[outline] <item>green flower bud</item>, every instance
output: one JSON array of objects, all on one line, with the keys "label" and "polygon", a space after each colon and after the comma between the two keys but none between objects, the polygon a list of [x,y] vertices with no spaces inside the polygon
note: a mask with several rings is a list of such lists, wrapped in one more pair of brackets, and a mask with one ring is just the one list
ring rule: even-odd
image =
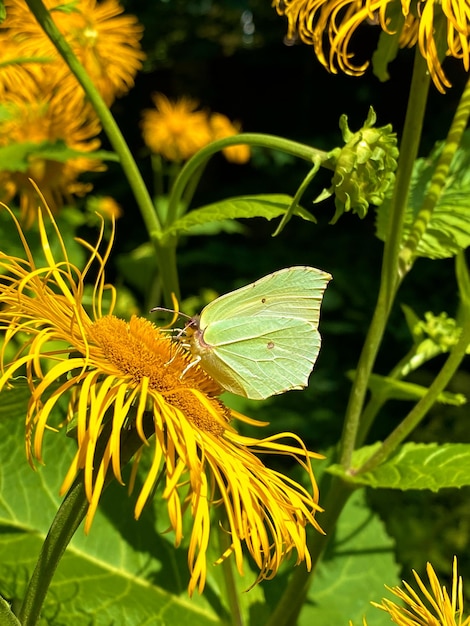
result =
[{"label": "green flower bud", "polygon": [[330,153],[331,160],[335,166],[331,188],[319,196],[316,201],[334,194],[336,211],[331,223],[335,223],[343,213],[350,210],[357,214],[362,220],[366,215],[370,204],[380,205],[383,201],[387,192],[394,184],[398,153],[396,133],[393,134],[391,124],[380,128],[372,128],[376,121],[376,114],[371,108],[362,129],[354,133],[350,131],[347,122],[347,116],[343,115],[340,119],[340,125],[345,143],[344,148],[337,148]]}]

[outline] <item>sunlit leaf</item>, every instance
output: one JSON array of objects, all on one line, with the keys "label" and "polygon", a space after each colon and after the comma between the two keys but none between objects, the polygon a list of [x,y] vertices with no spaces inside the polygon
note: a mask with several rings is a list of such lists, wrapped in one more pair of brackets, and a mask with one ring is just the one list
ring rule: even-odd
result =
[{"label": "sunlit leaf", "polygon": [[359,474],[355,473],[363,464],[378,448],[380,444],[376,444],[362,448],[354,452],[352,464],[353,470],[345,475],[344,468],[338,465],[331,466],[328,471],[333,474],[342,476],[348,481],[357,485],[365,485],[376,488],[383,488],[405,490],[415,489],[437,491],[446,488],[458,488],[470,485],[470,444],[441,444],[433,443],[429,444],[407,443],[402,446],[387,460],[370,472]]},{"label": "sunlit leaf", "polygon": [[[82,626],[86,624],[112,624],[166,626],[170,624],[214,626],[230,623],[230,612],[219,592],[223,582],[223,568],[213,565],[220,551],[210,552],[208,560],[208,580],[204,596],[195,595],[189,600],[187,592],[188,579],[187,548],[174,548],[171,533],[166,533],[168,521],[165,517],[166,504],[158,496],[148,505],[137,522],[134,518],[134,498],[127,493],[127,489],[114,483],[104,492],[90,533],[86,536],[81,525],[57,568],[38,625],[66,624],[70,626]],[[65,429],[46,434],[44,450],[44,464],[35,473],[28,464],[24,453],[24,419],[30,393],[26,382],[0,394],[0,518],[0,594],[16,607],[20,604],[29,577],[35,565],[44,539],[60,503],[59,488],[76,450],[76,442],[66,436]],[[235,583],[240,592],[241,610],[246,620],[253,605],[266,606],[261,585],[243,594],[256,577],[246,562],[246,578],[236,577]],[[61,411],[57,416],[57,423],[64,417]],[[129,480],[127,471],[123,480]]]},{"label": "sunlit leaf", "polygon": [[[465,132],[461,145],[454,156],[449,171],[425,232],[419,241],[415,253],[415,255],[434,259],[451,257],[470,245],[470,222],[468,218],[470,209],[470,133]],[[415,164],[406,214],[402,244],[406,241],[411,232],[414,221],[421,208],[444,144],[439,143],[429,157],[418,159]],[[377,210],[376,234],[382,241],[387,238],[390,207],[390,198],[389,196]]]},{"label": "sunlit leaf", "polygon": [[[191,211],[176,221],[166,230],[162,234],[162,238],[181,233],[188,233],[196,226],[201,226],[213,222],[220,222],[221,220],[260,217],[270,220],[285,214],[292,203],[292,197],[287,195],[279,194],[267,195],[243,196],[226,199]],[[305,209],[298,207],[293,213],[306,221],[315,221],[314,217]]]},{"label": "sunlit leaf", "polygon": [[379,517],[367,506],[364,492],[356,492],[350,499],[340,517],[328,550],[328,557],[322,560],[315,575],[315,579],[301,613],[297,626],[330,626],[342,624],[347,625],[351,619],[354,625],[360,626],[364,615],[370,625],[385,626],[390,623],[390,617],[370,605],[370,601],[380,601],[384,591],[384,584],[394,585],[399,583],[399,569],[395,561],[394,545]]}]

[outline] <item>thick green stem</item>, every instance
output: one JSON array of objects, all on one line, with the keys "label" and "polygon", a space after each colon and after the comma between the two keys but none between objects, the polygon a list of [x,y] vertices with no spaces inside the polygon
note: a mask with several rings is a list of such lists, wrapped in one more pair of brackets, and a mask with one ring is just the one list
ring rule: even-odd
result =
[{"label": "thick green stem", "polygon": [[[40,553],[37,564],[29,583],[19,615],[22,626],[35,626],[39,620],[40,612],[54,574],[69,543],[85,516],[89,506],[83,482],[83,472],[81,472],[67,493],[53,521]],[[122,466],[126,465],[142,445],[142,441],[136,430],[133,428],[122,433],[121,438],[121,458]],[[102,431],[96,446],[95,467],[99,468],[100,462],[108,443],[112,427],[112,421],[108,421]],[[148,438],[154,433],[153,421],[149,415],[144,423],[144,435]],[[103,490],[115,479],[111,467],[106,474]]]},{"label": "thick green stem", "polygon": [[296,623],[296,619],[300,612],[306,598],[310,584],[322,555],[329,541],[334,535],[334,531],[337,521],[353,490],[350,485],[346,484],[339,478],[334,477],[331,482],[327,497],[324,503],[324,513],[319,516],[319,522],[326,535],[321,535],[316,532],[309,535],[307,545],[312,561],[312,566],[309,572],[302,566],[296,567],[283,594],[274,611],[271,615],[265,626],[291,626]]},{"label": "thick green stem", "polygon": [[52,579],[62,556],[74,534],[85,516],[88,506],[83,483],[77,480],[67,494],[54,519],[44,543],[38,562],[31,579],[19,615],[22,626],[35,626],[40,618],[41,609]]},{"label": "thick green stem", "polygon": [[[221,564],[225,585],[226,596],[230,614],[230,622],[231,626],[243,626],[244,622],[242,614],[236,582],[236,578],[234,562],[234,558],[225,558]],[[230,535],[224,529],[227,518],[224,509],[224,513],[218,508],[219,519],[219,523],[217,527],[218,533],[218,541],[221,554],[230,551],[231,545]]]},{"label": "thick green stem", "polygon": [[398,165],[396,181],[391,205],[389,226],[385,243],[380,287],[377,304],[358,364],[347,409],[341,443],[340,463],[346,468],[350,466],[352,454],[356,446],[358,430],[362,411],[367,391],[368,383],[383,336],[388,318],[401,277],[399,272],[398,263],[406,206],[413,167],[417,155],[425,111],[430,78],[427,72],[427,66],[417,47],[416,51],[413,76]]},{"label": "thick green stem", "polygon": [[84,90],[95,111],[112,146],[119,158],[122,167],[135,197],[148,232],[149,237],[154,246],[162,279],[166,302],[171,304],[171,291],[178,292],[178,283],[175,260],[175,256],[171,247],[168,251],[160,245],[158,236],[161,231],[161,226],[148,191],[128,146],[107,106],[92,81],[55,24],[41,0],[26,0],[29,8],[47,35],[51,40]]}]

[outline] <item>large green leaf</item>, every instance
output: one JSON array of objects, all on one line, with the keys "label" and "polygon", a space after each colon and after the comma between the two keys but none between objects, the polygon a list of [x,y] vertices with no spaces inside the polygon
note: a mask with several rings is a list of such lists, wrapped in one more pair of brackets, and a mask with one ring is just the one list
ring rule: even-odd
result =
[{"label": "large green leaf", "polygon": [[[464,134],[461,145],[454,156],[449,172],[426,229],[418,244],[415,255],[434,259],[451,257],[470,245],[470,222],[468,218],[470,210],[470,132]],[[421,208],[443,147],[440,142],[428,158],[418,159],[415,163],[406,213],[402,243],[407,240],[417,215]],[[382,204],[377,210],[376,234],[382,241],[387,238],[390,206],[390,196]]]},{"label": "large green leaf", "polygon": [[[367,507],[363,490],[353,495],[340,516],[331,545],[319,567],[316,576],[300,618],[299,626],[328,626],[346,624],[351,620],[355,626],[362,626],[362,619],[365,615],[369,623],[378,626],[390,625],[390,616],[370,605],[371,600],[379,603],[385,592],[384,585],[394,586],[399,583],[399,569],[395,561],[393,541],[387,534],[382,521]],[[319,521],[321,525],[321,515]]]},{"label": "large green leaf", "polygon": [[[59,565],[45,603],[41,626],[64,624],[70,626],[124,624],[128,626],[147,624],[154,626],[213,626],[229,623],[229,611],[221,599],[222,575],[221,567],[212,565],[215,560],[210,553],[208,560],[208,581],[204,596],[190,599],[187,594],[188,572],[186,549],[174,549],[171,536],[160,532],[166,525],[160,500],[156,497],[137,522],[133,518],[133,500],[122,486],[112,485],[103,495],[89,535],[85,536],[81,526]],[[23,596],[26,583],[37,559],[42,543],[60,502],[58,490],[74,452],[75,443],[63,431],[46,433],[44,455],[46,465],[33,472],[26,462],[24,451],[24,416],[28,395],[27,389],[21,385],[1,394],[0,411],[0,594],[16,607]],[[262,586],[257,586],[249,593],[241,594],[242,610],[247,616],[253,603],[264,605]],[[247,577],[236,582],[243,589],[248,589],[255,577],[247,565]]]},{"label": "large green leaf", "polygon": [[[231,219],[262,217],[268,220],[284,215],[292,204],[293,197],[282,194],[266,194],[262,195],[232,197],[191,211],[177,220],[161,234],[163,238],[181,233],[189,233],[193,228],[202,226],[212,222],[218,222]],[[308,221],[315,221],[313,216],[306,210],[299,207],[293,213]]]},{"label": "large green leaf", "polygon": [[[385,488],[405,490],[415,489],[437,491],[444,488],[458,488],[470,485],[470,444],[428,444],[406,443],[394,454],[387,460],[372,471],[363,474],[349,473],[345,476],[343,469],[337,465],[329,468],[329,472],[342,476],[350,482],[359,485],[366,485],[376,488]],[[363,463],[375,452],[380,444],[375,444],[357,450],[353,456],[353,469],[358,470]]]}]

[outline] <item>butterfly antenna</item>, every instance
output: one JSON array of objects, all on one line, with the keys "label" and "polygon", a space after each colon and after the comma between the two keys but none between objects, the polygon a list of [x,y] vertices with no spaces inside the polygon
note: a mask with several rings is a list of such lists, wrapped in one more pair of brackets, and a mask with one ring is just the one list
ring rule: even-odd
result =
[{"label": "butterfly antenna", "polygon": [[173,316],[170,322],[166,325],[162,327],[163,329],[167,328],[168,329],[172,329],[172,328],[179,317],[183,317],[187,319],[191,319],[191,317],[179,311],[179,304],[177,299],[174,293],[172,291],[171,296],[174,308],[159,307],[155,307],[150,310],[150,312],[164,312],[173,313]]}]

